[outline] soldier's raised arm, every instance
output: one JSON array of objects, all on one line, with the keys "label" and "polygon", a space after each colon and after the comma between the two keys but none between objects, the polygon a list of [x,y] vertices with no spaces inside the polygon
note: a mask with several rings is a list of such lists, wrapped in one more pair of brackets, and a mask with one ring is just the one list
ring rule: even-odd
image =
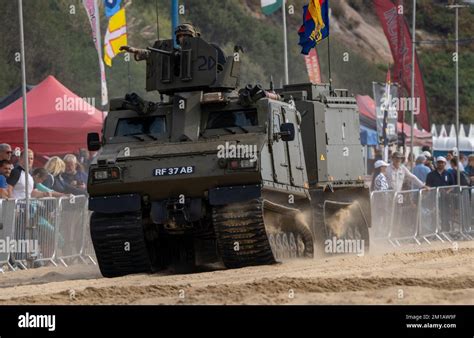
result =
[{"label": "soldier's raised arm", "polygon": [[134,56],[135,61],[142,61],[148,59],[149,55],[150,55],[150,51],[146,49],[139,49],[134,47],[126,46],[121,46],[120,49],[120,51],[125,51],[133,54]]}]

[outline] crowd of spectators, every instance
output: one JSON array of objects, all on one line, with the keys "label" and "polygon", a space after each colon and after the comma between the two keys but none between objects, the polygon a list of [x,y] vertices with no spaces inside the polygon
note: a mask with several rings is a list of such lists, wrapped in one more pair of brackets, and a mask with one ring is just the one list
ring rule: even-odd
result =
[{"label": "crowd of spectators", "polygon": [[372,179],[372,190],[377,191],[390,190],[399,191],[409,189],[417,189],[457,185],[458,169],[460,173],[460,182],[461,186],[474,186],[474,153],[467,156],[464,154],[459,154],[460,164],[454,155],[453,151],[449,151],[446,156],[439,156],[434,158],[428,150],[426,150],[416,158],[412,171],[409,170],[403,163],[405,160],[405,156],[399,152],[394,152],[391,156],[391,162],[387,163],[381,160],[376,161],[374,166],[375,168]]},{"label": "crowd of spectators", "polygon": [[19,199],[24,199],[26,195],[25,187],[28,180],[28,195],[33,198],[54,197],[59,197],[69,195],[87,195],[86,187],[88,178],[87,171],[90,160],[88,152],[83,149],[79,154],[80,161],[75,154],[67,154],[63,158],[56,156],[50,157],[44,167],[38,167],[34,168],[34,153],[30,148],[28,151],[28,161],[29,173],[25,173],[25,155],[24,151],[19,154],[15,154],[9,144],[0,144],[0,199],[10,198]]}]

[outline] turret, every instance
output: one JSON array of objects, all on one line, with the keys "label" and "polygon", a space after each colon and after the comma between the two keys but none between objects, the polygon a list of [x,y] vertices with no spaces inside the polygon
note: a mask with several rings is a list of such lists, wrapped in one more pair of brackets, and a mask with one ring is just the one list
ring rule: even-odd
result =
[{"label": "turret", "polygon": [[[174,48],[173,40],[157,40],[153,46],[143,50],[123,46],[123,50],[134,53],[136,61],[146,60],[147,65],[146,91],[158,90],[161,94],[172,95],[177,92],[201,91],[205,92],[230,91],[237,89],[240,72],[240,59],[237,54],[226,57],[220,46],[204,41],[201,37],[184,36],[181,41],[179,49]],[[238,53],[238,46],[234,51]]]}]

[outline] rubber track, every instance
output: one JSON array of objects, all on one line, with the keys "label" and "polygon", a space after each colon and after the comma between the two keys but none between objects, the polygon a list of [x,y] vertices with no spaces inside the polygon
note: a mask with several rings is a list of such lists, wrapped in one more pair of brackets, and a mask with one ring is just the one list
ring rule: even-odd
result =
[{"label": "rubber track", "polygon": [[[91,217],[91,236],[99,266],[101,272],[104,277],[116,277],[130,274],[151,272],[151,266],[143,231],[141,214],[137,213],[115,214],[102,214],[94,212]],[[130,250],[125,250],[127,246],[128,241]]]},{"label": "rubber track", "polygon": [[[248,202],[214,207],[212,216],[214,228],[217,236],[218,248],[224,264],[228,268],[237,268],[249,266],[272,264],[276,262],[270,246],[264,224],[262,202],[259,198]],[[233,250],[238,242],[239,250]]]}]

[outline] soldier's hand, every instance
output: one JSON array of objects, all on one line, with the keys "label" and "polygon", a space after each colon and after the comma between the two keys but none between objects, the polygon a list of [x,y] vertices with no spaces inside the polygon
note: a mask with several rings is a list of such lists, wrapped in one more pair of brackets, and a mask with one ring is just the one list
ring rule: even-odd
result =
[{"label": "soldier's hand", "polygon": [[120,51],[125,51],[133,54],[136,61],[140,61],[145,60],[148,58],[149,51],[144,49],[140,49],[128,46],[121,46],[120,49]]},{"label": "soldier's hand", "polygon": [[124,51],[132,53],[136,53],[138,51],[134,48],[129,46],[122,46],[118,49],[121,51]]}]

